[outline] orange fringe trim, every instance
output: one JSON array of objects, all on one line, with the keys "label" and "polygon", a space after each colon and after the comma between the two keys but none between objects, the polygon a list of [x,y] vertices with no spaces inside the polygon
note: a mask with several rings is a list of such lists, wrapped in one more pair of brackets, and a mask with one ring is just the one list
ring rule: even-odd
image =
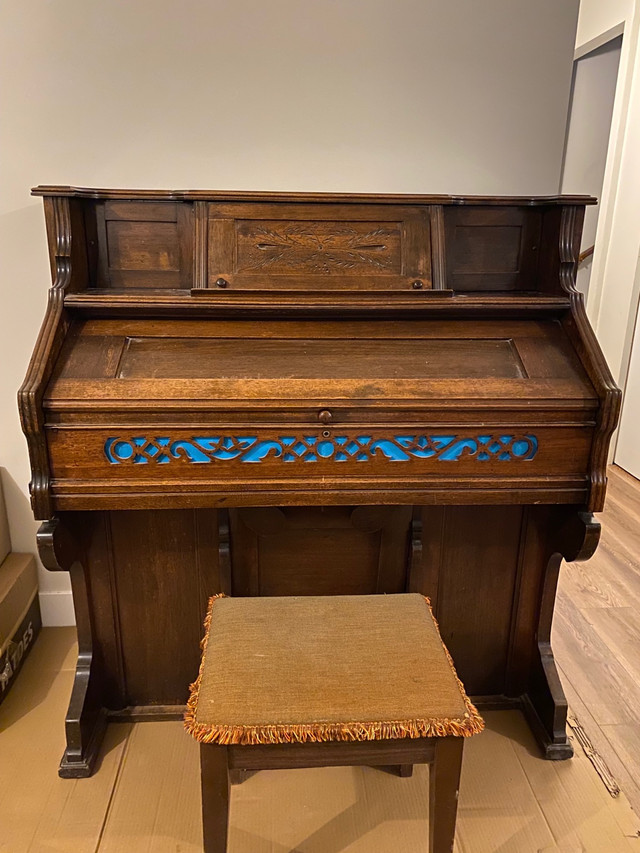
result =
[{"label": "orange fringe trim", "polygon": [[[333,723],[283,724],[243,726],[201,724],[196,721],[196,714],[200,687],[204,670],[208,639],[214,605],[217,599],[224,597],[223,593],[210,597],[204,624],[205,634],[200,644],[202,655],[198,677],[190,687],[190,695],[184,717],[184,729],[200,743],[215,743],[221,745],[259,745],[337,741],[347,742],[410,738],[444,737],[449,736],[469,737],[484,731],[484,721],[466,694],[463,684],[458,677],[450,653],[443,642],[442,645],[465,704],[466,710],[463,718],[389,721]],[[429,598],[424,598],[436,625]]]}]

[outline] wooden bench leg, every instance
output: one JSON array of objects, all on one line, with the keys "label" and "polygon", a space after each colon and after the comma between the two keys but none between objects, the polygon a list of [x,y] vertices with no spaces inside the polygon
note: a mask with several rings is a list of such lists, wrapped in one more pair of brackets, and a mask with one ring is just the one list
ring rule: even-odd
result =
[{"label": "wooden bench leg", "polygon": [[429,801],[429,853],[452,853],[454,844],[464,737],[443,737],[436,739],[434,758],[430,766]]},{"label": "wooden bench leg", "polygon": [[202,808],[204,853],[226,853],[229,815],[230,782],[229,777],[227,747],[211,744],[200,744]]}]

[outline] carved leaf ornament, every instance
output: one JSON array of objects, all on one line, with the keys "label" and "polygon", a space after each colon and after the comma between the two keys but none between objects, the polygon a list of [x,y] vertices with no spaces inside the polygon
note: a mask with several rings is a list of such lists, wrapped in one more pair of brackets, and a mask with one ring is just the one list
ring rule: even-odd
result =
[{"label": "carved leaf ornament", "polygon": [[294,268],[298,270],[303,267],[312,272],[323,274],[360,269],[391,270],[394,265],[394,258],[385,242],[389,238],[397,235],[395,231],[382,226],[364,233],[354,228],[346,226],[332,229],[330,233],[324,229],[308,224],[290,224],[278,229],[258,227],[252,236],[259,241],[254,245],[258,252],[252,254],[252,260],[246,263],[245,269],[264,270],[273,266]]}]

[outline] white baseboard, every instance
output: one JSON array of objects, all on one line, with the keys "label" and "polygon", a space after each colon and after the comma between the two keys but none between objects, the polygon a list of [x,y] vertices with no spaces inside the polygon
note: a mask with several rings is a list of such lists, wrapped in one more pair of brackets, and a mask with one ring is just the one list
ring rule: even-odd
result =
[{"label": "white baseboard", "polygon": [[42,616],[43,626],[48,627],[55,627],[75,625],[75,615],[73,605],[73,600],[71,591],[63,591],[59,592],[40,592],[39,596]]}]

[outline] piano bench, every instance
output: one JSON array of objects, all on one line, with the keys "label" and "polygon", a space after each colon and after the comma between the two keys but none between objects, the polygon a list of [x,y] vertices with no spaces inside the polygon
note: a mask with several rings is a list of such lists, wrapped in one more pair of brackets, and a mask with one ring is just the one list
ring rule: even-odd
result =
[{"label": "piano bench", "polygon": [[430,853],[449,853],[453,850],[463,739],[481,731],[484,724],[466,694],[440,636],[428,600],[417,594],[238,598],[215,596],[209,602],[199,675],[192,687],[185,719],[185,729],[200,742],[204,853],[226,853],[231,771],[346,765],[388,766],[426,763],[430,764]]}]

